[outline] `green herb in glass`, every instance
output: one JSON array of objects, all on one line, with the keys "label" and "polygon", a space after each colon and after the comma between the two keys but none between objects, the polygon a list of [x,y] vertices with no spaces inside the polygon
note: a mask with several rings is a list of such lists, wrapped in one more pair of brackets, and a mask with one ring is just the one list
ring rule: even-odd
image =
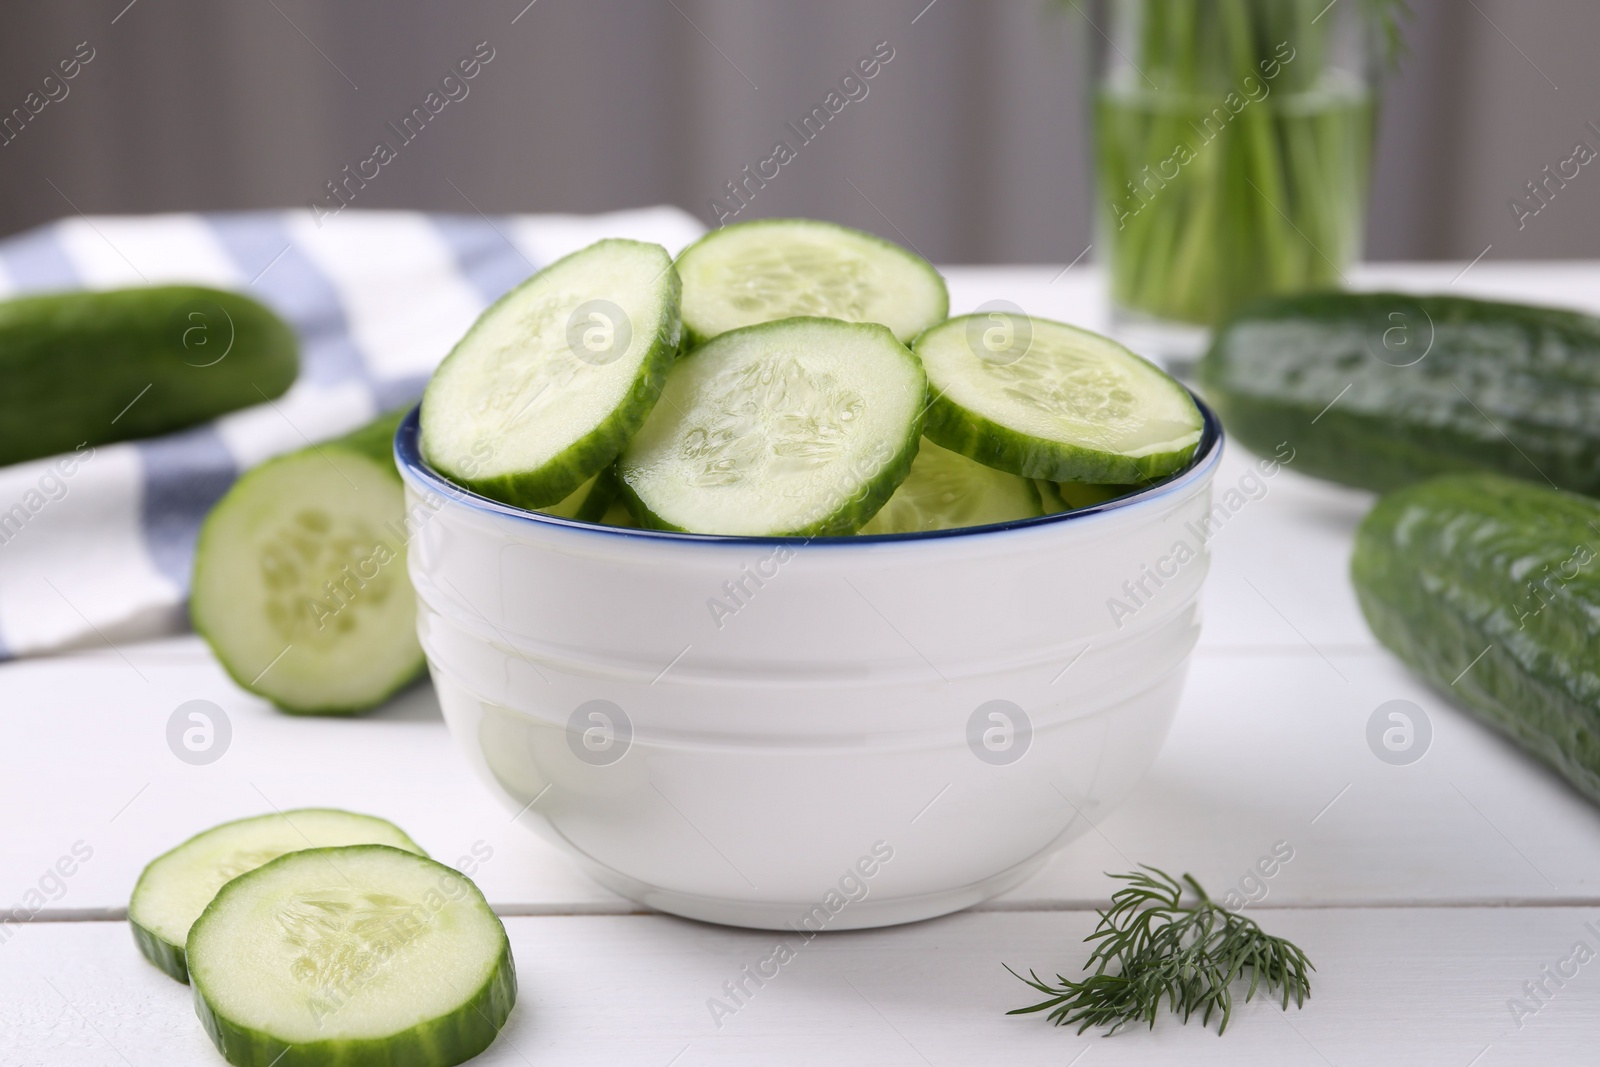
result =
[{"label": "green herb in glass", "polygon": [[1403,0],[1348,0],[1343,13],[1325,0],[1110,0],[1112,19],[1106,69],[1093,99],[1100,239],[1109,267],[1112,300],[1120,316],[1210,327],[1260,294],[1336,286],[1360,250],[1376,108],[1368,56],[1382,48],[1372,38],[1381,37],[1394,54]]}]

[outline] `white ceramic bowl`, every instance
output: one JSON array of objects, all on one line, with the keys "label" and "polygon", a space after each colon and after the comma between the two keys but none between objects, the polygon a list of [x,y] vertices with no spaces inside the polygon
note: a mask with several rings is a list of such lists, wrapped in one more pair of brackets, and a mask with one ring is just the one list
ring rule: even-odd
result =
[{"label": "white ceramic bowl", "polygon": [[846,929],[912,921],[960,909],[1012,888],[1119,802],[1154,761],[1176,708],[1199,625],[1196,602],[1209,562],[1200,532],[1221,447],[1220,427],[1207,410],[1205,437],[1191,466],[1153,489],[1097,508],[969,531],[814,540],[720,537],[608,528],[532,514],[463,491],[429,469],[418,453],[416,412],[403,423],[395,443],[410,507],[409,570],[419,597],[419,630],[444,715],[471,763],[521,820],[562,845],[602,884],[646,906],[701,920],[761,928]]}]

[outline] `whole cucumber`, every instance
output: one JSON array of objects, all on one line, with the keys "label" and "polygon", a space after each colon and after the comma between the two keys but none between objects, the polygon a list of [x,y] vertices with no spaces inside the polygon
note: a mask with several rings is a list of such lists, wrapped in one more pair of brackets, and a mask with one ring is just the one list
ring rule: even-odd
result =
[{"label": "whole cucumber", "polygon": [[1272,299],[1249,307],[1220,330],[1200,365],[1200,382],[1231,435],[1252,450],[1269,453],[1285,440],[1296,450],[1296,469],[1344,484],[1383,491],[1450,471],[1489,470],[1600,496],[1600,319],[1569,311],[1451,297],[1373,293],[1321,293]]},{"label": "whole cucumber", "polygon": [[1600,802],[1600,612],[1600,501],[1489,473],[1441,477],[1384,496],[1357,531],[1352,575],[1359,602],[1375,637],[1412,668],[1552,766],[1590,799]]},{"label": "whole cucumber", "polygon": [[267,307],[241,294],[194,286],[161,286],[148,288],[54,293],[0,301],[0,465],[68,451],[85,442],[95,445],[180,430],[234,410],[282,395],[294,380],[298,369],[298,344],[290,327]]}]

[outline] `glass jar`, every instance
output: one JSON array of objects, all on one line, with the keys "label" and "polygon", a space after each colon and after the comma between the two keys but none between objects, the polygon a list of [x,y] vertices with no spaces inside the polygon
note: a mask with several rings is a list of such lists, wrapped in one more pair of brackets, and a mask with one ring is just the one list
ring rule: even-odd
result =
[{"label": "glass jar", "polygon": [[1360,253],[1373,144],[1380,31],[1394,34],[1395,3],[1377,0],[1105,0],[1098,23],[1100,47],[1093,101],[1098,243],[1108,274],[1114,331],[1138,350],[1171,361],[1198,355],[1211,328],[1256,296],[1339,285]]}]

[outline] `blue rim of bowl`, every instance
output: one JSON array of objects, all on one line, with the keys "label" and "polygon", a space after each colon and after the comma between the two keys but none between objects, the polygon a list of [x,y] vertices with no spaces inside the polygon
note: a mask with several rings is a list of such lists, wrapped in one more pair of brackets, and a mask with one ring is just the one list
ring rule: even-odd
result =
[{"label": "blue rim of bowl", "polygon": [[1159,499],[1189,485],[1220,463],[1224,434],[1216,414],[1192,391],[1188,391],[1204,417],[1202,436],[1193,458],[1181,469],[1138,492],[1080,509],[997,524],[895,534],[815,536],[756,536],[709,534],[609,526],[529,511],[483,496],[463,488],[432,469],[421,455],[419,427],[420,403],[405,416],[396,431],[393,454],[401,471],[435,493],[482,512],[537,525],[559,527],[603,536],[626,537],[669,542],[693,542],[729,545],[865,545],[980,537],[1075,521]]}]

